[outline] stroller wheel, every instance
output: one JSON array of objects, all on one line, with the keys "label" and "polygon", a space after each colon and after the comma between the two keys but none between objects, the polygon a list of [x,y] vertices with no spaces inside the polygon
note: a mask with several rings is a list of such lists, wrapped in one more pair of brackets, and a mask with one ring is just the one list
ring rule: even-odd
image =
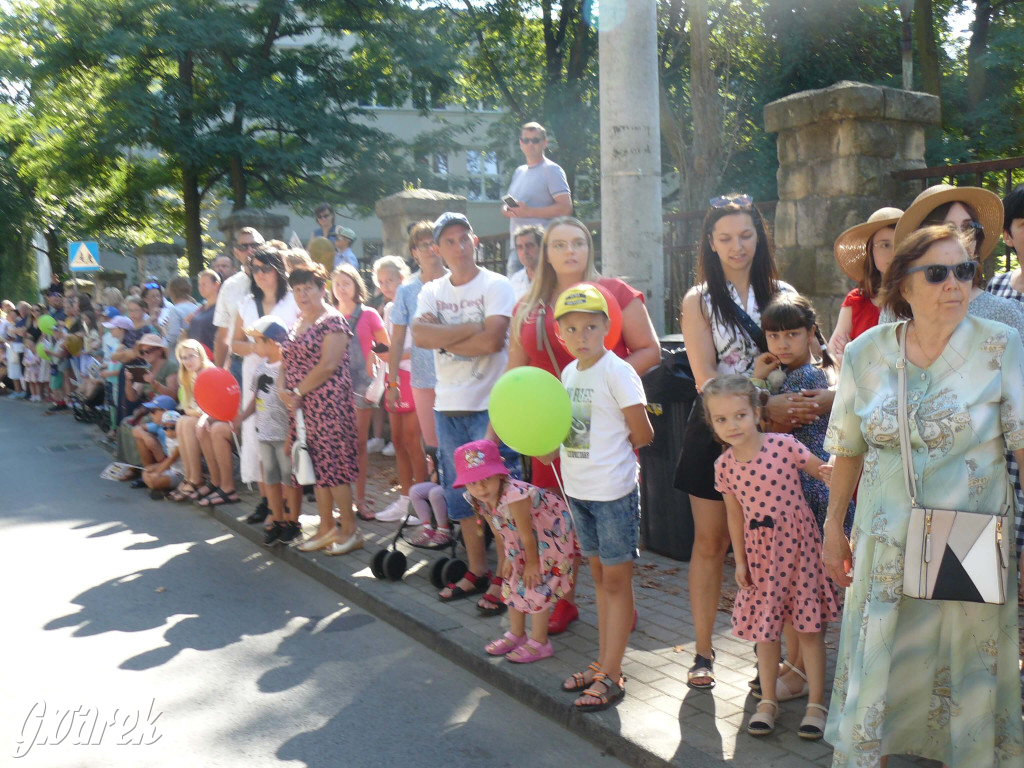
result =
[{"label": "stroller wheel", "polygon": [[375,578],[382,580],[386,578],[384,567],[384,561],[389,552],[387,549],[376,552],[371,560],[371,571]]},{"label": "stroller wheel", "polygon": [[453,558],[447,562],[441,571],[442,581],[442,586],[459,581],[468,571],[468,567],[465,562],[457,558]]},{"label": "stroller wheel", "polygon": [[442,573],[444,568],[450,560],[451,558],[443,557],[439,559],[432,565],[430,573],[430,583],[437,589],[443,589],[446,584],[442,577]]},{"label": "stroller wheel", "polygon": [[383,567],[386,578],[392,581],[400,581],[404,575],[407,565],[407,560],[405,554],[397,550],[387,552],[383,560]]}]

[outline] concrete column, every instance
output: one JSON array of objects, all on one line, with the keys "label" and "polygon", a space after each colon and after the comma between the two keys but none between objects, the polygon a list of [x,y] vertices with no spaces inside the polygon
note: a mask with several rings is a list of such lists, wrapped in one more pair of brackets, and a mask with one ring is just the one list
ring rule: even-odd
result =
[{"label": "concrete column", "polygon": [[134,253],[137,265],[138,283],[146,283],[151,276],[164,285],[179,274],[178,261],[184,254],[183,246],[172,243],[152,243],[135,248]]},{"label": "concrete column", "polygon": [[277,239],[287,242],[284,233],[290,220],[288,216],[276,214],[260,209],[239,209],[218,220],[218,228],[223,234],[224,245],[223,254],[235,259],[231,246],[234,242],[236,232],[243,227],[251,227],[259,231],[265,240]]},{"label": "concrete column", "polygon": [[928,94],[844,81],[825,89],[800,92],[765,106],[766,131],[778,133],[778,201],[774,230],[777,260],[784,278],[815,303],[826,338],[834,323],[843,297],[854,286],[836,265],[833,255],[834,239],[847,228],[865,220],[873,211],[884,206],[907,207],[916,193],[906,184],[896,184],[891,175],[894,171],[925,167],[925,127],[940,122],[939,98]]},{"label": "concrete column", "polygon": [[410,225],[422,220],[434,221],[442,212],[453,211],[465,214],[467,210],[467,197],[426,189],[413,189],[400,191],[376,202],[375,212],[382,224],[382,255],[398,255],[407,261],[411,260],[408,245],[408,229]]},{"label": "concrete column", "polygon": [[664,333],[666,316],[662,240],[662,203],[657,50],[657,10],[655,0],[602,0],[599,25],[601,134],[601,249],[603,274],[623,278],[645,295],[650,315],[659,334]]}]

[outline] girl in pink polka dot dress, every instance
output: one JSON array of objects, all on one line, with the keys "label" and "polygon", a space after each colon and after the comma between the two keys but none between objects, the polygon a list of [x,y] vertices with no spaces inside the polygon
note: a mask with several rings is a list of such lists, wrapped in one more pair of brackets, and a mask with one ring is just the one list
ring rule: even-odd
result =
[{"label": "girl in pink polka dot dress", "polygon": [[804,497],[799,476],[800,471],[829,483],[831,469],[791,435],[759,433],[758,389],[744,376],[727,375],[710,380],[703,389],[703,401],[708,420],[717,437],[729,447],[716,462],[716,489],[724,495],[736,565],[736,578],[739,588],[732,615],[733,635],[756,643],[761,686],[765,694],[748,723],[747,731],[754,736],[772,734],[779,704],[766,693],[775,691],[783,626],[789,624],[798,632],[809,688],[807,711],[797,734],[804,739],[821,739],[828,709],[823,705],[825,668],[824,626],[839,617],[837,604],[822,564],[822,541],[815,519]]}]

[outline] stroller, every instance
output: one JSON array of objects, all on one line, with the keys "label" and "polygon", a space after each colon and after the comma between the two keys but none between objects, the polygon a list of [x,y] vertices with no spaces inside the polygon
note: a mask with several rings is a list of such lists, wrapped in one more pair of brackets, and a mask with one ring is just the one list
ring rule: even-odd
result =
[{"label": "stroller", "polygon": [[105,390],[102,385],[94,388],[91,394],[85,395],[79,392],[73,392],[69,400],[73,412],[74,420],[88,424],[95,424],[101,427],[109,422],[109,413],[105,404]]},{"label": "stroller", "polygon": [[[371,572],[378,580],[401,581],[408,566],[407,556],[397,547],[400,541],[411,547],[424,550],[438,551],[449,550],[451,556],[443,556],[432,564],[429,579],[434,588],[441,589],[446,585],[459,581],[469,569],[467,563],[456,556],[458,546],[463,538],[461,524],[446,544],[415,544],[405,536],[406,530],[415,527],[409,524],[409,517],[415,513],[410,509],[409,513],[403,518],[389,546],[375,553],[371,560]],[[489,526],[477,517],[475,523],[483,527],[485,548],[489,546],[494,536]]]}]

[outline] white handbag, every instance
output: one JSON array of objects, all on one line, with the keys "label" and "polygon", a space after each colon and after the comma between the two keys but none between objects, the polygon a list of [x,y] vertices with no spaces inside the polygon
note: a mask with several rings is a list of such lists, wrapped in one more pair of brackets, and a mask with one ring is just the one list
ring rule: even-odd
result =
[{"label": "white handbag", "polygon": [[902,332],[897,362],[898,376],[897,415],[905,485],[912,506],[905,551],[903,596],[921,599],[1004,604],[1008,590],[1010,553],[1009,548],[1013,530],[1012,499],[1008,481],[1004,480],[1004,504],[1000,514],[923,507],[918,504],[918,490],[911,455],[906,374],[906,340],[908,325],[904,322],[897,332]]},{"label": "white handbag", "polygon": [[316,481],[316,476],[311,458],[309,454],[306,442],[306,433],[302,409],[298,408],[295,413],[296,425],[296,439],[293,444],[291,454],[293,475],[299,485],[313,485]]}]

